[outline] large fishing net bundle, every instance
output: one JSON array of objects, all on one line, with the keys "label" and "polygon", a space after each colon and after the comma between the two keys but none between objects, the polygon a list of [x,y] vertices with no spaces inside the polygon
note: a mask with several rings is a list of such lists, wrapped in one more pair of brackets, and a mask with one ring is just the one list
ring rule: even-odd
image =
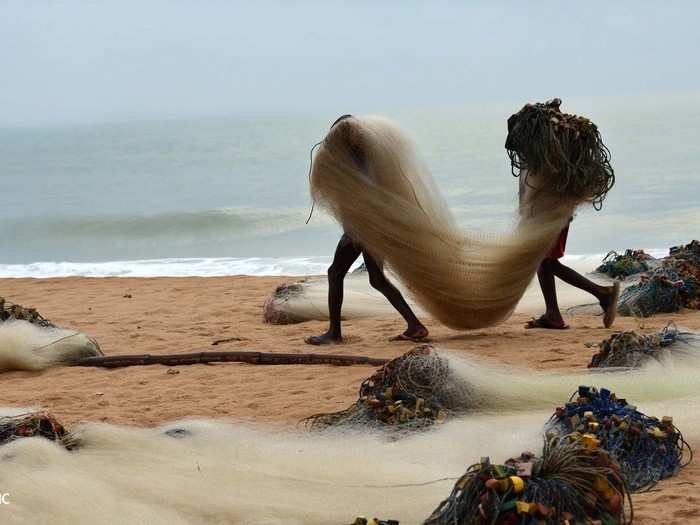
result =
[{"label": "large fishing net bundle", "polygon": [[520,299],[542,260],[578,205],[587,202],[599,206],[614,181],[607,151],[595,126],[586,119],[560,113],[558,103],[528,105],[509,119],[508,149],[514,169],[524,182],[518,225],[514,231],[499,238],[474,235],[460,230],[426,167],[417,159],[413,145],[392,122],[378,117],[347,118],[337,123],[322,142],[314,159],[311,176],[311,189],[314,200],[324,206],[343,227],[350,237],[385,265],[405,284],[416,301],[433,316],[448,326],[460,329],[476,328],[499,323],[509,316]]},{"label": "large fishing net bundle", "polygon": [[634,407],[608,390],[581,386],[569,402],[563,407],[557,408],[546,428],[555,435],[567,435],[591,442],[607,451],[619,465],[621,474],[632,491],[643,491],[652,487],[660,480],[674,475],[692,459],[692,451],[680,432],[674,425],[672,417],[664,417],[660,420],[641,413]]},{"label": "large fishing net bundle", "polygon": [[626,331],[612,335],[598,344],[599,351],[592,356],[588,368],[604,368],[615,367],[638,368],[650,360],[658,361],[664,356],[664,351],[677,342],[687,344],[690,339],[697,339],[697,334],[680,331],[672,322],[659,332],[651,334],[640,334],[635,331]]},{"label": "large fishing net bundle", "polygon": [[346,409],[338,412],[314,415],[301,421],[305,427],[312,430],[322,430],[343,427],[369,427],[398,431],[409,431],[429,427],[434,424],[443,422],[449,415],[466,411],[469,406],[470,392],[468,386],[451,372],[447,360],[439,356],[430,345],[422,345],[390,361],[361,384],[357,401]]},{"label": "large fishing net bundle", "polygon": [[683,308],[700,309],[700,242],[695,240],[686,245],[671,248],[669,256],[664,258],[660,267],[641,275],[639,283],[626,288],[621,295],[618,310],[620,314],[646,317],[659,312],[675,312]]},{"label": "large fishing net bundle", "polygon": [[42,327],[55,327],[52,323],[39,314],[37,310],[33,308],[29,308],[6,301],[4,297],[0,297],[0,322],[11,320],[23,320]]},{"label": "large fishing net bundle", "polygon": [[[628,490],[615,461],[606,451],[587,440],[554,437],[546,440],[541,456],[526,452],[502,465],[492,464],[488,458],[482,458],[481,462],[471,466],[456,483],[451,493],[425,521],[425,525],[558,525],[564,523],[591,523],[624,524],[631,523],[632,513]],[[630,509],[628,517],[626,506]]]},{"label": "large fishing net bundle", "polygon": [[642,250],[627,249],[624,253],[620,254],[614,251],[609,252],[604,258],[601,263],[595,270],[606,275],[613,278],[624,278],[633,275],[649,271],[652,267],[656,259]]},{"label": "large fishing net bundle", "polygon": [[13,304],[0,297],[0,373],[15,370],[39,370],[55,366],[73,364],[83,358],[103,355],[98,343],[94,338],[82,333],[57,327],[38,313],[36,309]]},{"label": "large fishing net bundle", "polygon": [[17,439],[29,437],[42,437],[51,441],[55,441],[68,449],[75,447],[77,443],[71,434],[50,414],[46,412],[33,412],[14,416],[0,417],[0,446],[7,444]]}]

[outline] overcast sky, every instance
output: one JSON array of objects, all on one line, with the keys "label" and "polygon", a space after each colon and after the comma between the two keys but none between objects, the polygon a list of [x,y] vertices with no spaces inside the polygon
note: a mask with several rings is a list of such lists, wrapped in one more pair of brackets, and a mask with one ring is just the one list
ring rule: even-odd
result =
[{"label": "overcast sky", "polygon": [[327,1],[129,1],[0,1],[0,127],[117,120],[273,113],[301,114],[348,107],[355,111],[379,111],[384,108],[477,103],[504,100],[543,99],[555,94],[564,97],[624,95],[698,91],[700,72],[700,2],[551,2]]}]

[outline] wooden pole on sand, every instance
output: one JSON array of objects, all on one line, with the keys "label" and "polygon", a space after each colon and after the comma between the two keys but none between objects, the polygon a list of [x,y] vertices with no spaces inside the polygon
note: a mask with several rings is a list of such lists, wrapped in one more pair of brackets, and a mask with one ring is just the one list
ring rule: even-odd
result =
[{"label": "wooden pole on sand", "polygon": [[222,351],[220,352],[204,352],[177,354],[149,354],[88,357],[75,362],[72,366],[86,366],[112,368],[151,365],[158,364],[172,366],[226,362],[240,362],[259,365],[332,365],[339,366],[362,365],[381,366],[390,360],[365,356],[301,353],[282,353],[235,351]]}]

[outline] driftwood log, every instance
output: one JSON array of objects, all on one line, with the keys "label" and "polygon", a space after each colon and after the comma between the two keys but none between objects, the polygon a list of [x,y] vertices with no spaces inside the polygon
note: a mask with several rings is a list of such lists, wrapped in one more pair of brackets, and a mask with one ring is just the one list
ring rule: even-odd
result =
[{"label": "driftwood log", "polygon": [[160,364],[170,366],[213,363],[222,362],[240,362],[259,365],[319,365],[319,364],[340,366],[361,365],[381,366],[389,360],[364,356],[303,353],[281,353],[234,351],[227,352],[203,352],[179,354],[149,354],[88,357],[75,362],[73,366],[86,366],[112,368]]}]

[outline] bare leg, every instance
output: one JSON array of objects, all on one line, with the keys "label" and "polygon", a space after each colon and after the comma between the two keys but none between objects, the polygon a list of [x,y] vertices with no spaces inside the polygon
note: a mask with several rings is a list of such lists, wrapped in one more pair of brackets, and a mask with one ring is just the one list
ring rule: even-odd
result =
[{"label": "bare leg", "polygon": [[330,323],[328,331],[322,335],[306,337],[305,341],[309,344],[318,345],[334,343],[342,341],[341,325],[341,311],[343,299],[343,281],[351,266],[362,252],[359,249],[346,234],[343,234],[337,246],[335,253],[333,262],[328,270],[328,281],[329,285],[328,300]]},{"label": "bare leg", "polygon": [[419,321],[401,294],[386,277],[377,263],[367,252],[363,252],[363,256],[369,276],[370,284],[376,289],[383,294],[392,305],[401,315],[407,323],[407,328],[403,334],[395,339],[406,339],[415,341],[423,339],[428,336],[428,331],[424,325]]},{"label": "bare leg", "polygon": [[614,322],[617,298],[619,291],[619,284],[612,286],[601,286],[586,278],[574,270],[562,264],[558,259],[545,259],[541,264],[538,270],[538,277],[545,302],[546,310],[543,316],[538,319],[529,322],[527,326],[531,328],[545,328],[560,329],[566,327],[558,306],[554,277],[558,277],[569,284],[590,293],[597,298],[605,314],[604,323],[607,328]]},{"label": "bare leg", "polygon": [[537,273],[539,282],[545,302],[546,310],[544,314],[538,319],[529,322],[526,326],[530,328],[545,328],[560,329],[566,327],[566,325],[559,310],[554,277],[554,271],[553,264],[559,262],[553,259],[545,259],[540,265]]},{"label": "bare leg", "polygon": [[553,274],[569,284],[585,291],[595,296],[600,301],[602,306],[605,301],[609,302],[611,295],[612,287],[601,286],[583,276],[571,268],[564,265],[559,261],[550,259]]},{"label": "bare leg", "polygon": [[613,324],[617,308],[617,303],[619,296],[620,286],[618,282],[611,286],[602,286],[597,284],[583,276],[571,268],[564,265],[557,260],[552,260],[552,270],[555,275],[564,281],[571,285],[588,292],[597,298],[604,313],[604,324],[607,329]]}]

